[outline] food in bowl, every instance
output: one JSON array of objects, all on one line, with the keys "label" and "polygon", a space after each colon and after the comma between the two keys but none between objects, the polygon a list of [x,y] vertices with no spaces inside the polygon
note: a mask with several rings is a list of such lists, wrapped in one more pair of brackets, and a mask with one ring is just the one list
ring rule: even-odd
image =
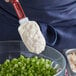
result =
[{"label": "food in bowl", "polygon": [[68,52],[67,56],[69,63],[70,66],[72,71],[76,73],[76,52],[74,51],[73,51],[69,53]]},{"label": "food in bowl", "polygon": [[36,56],[32,57],[29,58],[22,55],[19,56],[21,57],[10,59],[12,60],[7,59],[3,64],[0,64],[0,76],[53,76],[57,73],[57,69],[53,67],[52,66],[52,61],[48,59],[44,59],[46,58]]}]

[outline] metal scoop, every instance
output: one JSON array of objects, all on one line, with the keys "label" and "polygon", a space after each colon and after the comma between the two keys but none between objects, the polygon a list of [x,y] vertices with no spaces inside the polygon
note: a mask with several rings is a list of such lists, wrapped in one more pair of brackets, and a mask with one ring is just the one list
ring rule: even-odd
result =
[{"label": "metal scoop", "polygon": [[16,12],[19,19],[20,26],[18,28],[19,33],[25,45],[30,52],[38,54],[42,52],[43,51],[44,51],[46,44],[45,38],[44,37],[41,32],[38,24],[34,21],[28,21],[30,20],[26,17],[22,8],[19,1],[17,0],[4,0],[7,2],[11,2]]}]

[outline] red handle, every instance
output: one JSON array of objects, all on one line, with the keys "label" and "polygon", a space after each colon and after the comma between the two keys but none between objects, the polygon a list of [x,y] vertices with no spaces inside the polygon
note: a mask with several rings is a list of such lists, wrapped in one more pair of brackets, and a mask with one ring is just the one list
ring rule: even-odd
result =
[{"label": "red handle", "polygon": [[17,0],[10,0],[11,4],[12,3],[17,15],[19,19],[25,18],[26,17],[24,12],[19,1]]}]

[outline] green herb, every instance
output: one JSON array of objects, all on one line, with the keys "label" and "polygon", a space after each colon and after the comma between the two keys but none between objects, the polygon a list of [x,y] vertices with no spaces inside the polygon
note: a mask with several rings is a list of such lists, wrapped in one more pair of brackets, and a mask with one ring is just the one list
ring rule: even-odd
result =
[{"label": "green herb", "polygon": [[7,59],[3,64],[0,64],[0,76],[51,76],[55,75],[57,70],[52,67],[51,65],[52,61],[48,59],[40,58],[37,57],[37,56],[30,58],[28,58],[22,55],[21,54],[19,58],[14,58],[11,60]]}]

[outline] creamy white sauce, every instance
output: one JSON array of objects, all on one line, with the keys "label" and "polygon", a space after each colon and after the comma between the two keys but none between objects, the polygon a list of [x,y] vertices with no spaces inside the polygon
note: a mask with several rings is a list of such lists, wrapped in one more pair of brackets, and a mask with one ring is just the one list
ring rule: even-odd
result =
[{"label": "creamy white sauce", "polygon": [[34,21],[28,21],[28,22],[19,26],[18,30],[23,41],[25,45],[28,49],[30,52],[38,54],[42,52],[43,51],[44,51],[46,44],[46,42],[44,37],[41,32],[38,24]]}]

